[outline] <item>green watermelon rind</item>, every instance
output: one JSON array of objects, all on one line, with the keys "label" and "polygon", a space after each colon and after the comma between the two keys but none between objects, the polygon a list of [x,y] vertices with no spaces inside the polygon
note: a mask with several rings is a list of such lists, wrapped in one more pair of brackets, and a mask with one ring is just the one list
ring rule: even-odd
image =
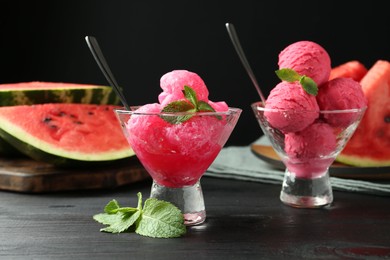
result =
[{"label": "green watermelon rind", "polygon": [[0,156],[3,156],[10,157],[23,155],[17,149],[7,142],[2,138],[0,136]]},{"label": "green watermelon rind", "polygon": [[349,155],[345,154],[339,154],[336,159],[335,161],[348,165],[350,165],[360,167],[383,167],[390,166],[390,160],[382,160],[382,161],[375,159],[375,160],[369,157]]},{"label": "green watermelon rind", "polygon": [[94,153],[84,153],[72,151],[67,151],[36,138],[19,127],[0,117],[0,136],[19,151],[35,160],[49,163],[58,166],[71,167],[90,166],[100,164],[104,164],[116,162],[128,159],[135,155],[134,151],[129,147],[114,151],[110,151],[93,154]]},{"label": "green watermelon rind", "polygon": [[30,105],[34,104],[53,103],[73,103],[96,104],[109,104],[118,105],[120,100],[111,87],[105,86],[96,86],[84,88],[81,85],[80,88],[70,88],[40,89],[32,89],[30,90],[26,89],[22,90],[18,89],[13,90],[11,89],[0,89],[0,106]]}]

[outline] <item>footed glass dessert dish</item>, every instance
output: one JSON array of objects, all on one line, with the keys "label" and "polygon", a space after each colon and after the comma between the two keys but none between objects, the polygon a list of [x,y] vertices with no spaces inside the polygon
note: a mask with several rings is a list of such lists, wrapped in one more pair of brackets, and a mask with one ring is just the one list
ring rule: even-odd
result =
[{"label": "footed glass dessert dish", "polygon": [[186,225],[196,225],[204,222],[206,218],[206,213],[200,180],[207,169],[215,159],[230,136],[238,120],[242,110],[238,108],[230,108],[224,112],[169,112],[171,113],[137,111],[137,107],[132,107],[130,111],[118,109],[114,111],[121,124],[124,133],[132,149],[153,180],[150,196],[173,203],[183,212]]},{"label": "footed glass dessert dish", "polygon": [[262,130],[269,139],[273,147],[286,167],[284,179],[280,196],[281,201],[286,204],[294,207],[305,208],[313,208],[322,207],[331,204],[333,200],[333,195],[329,173],[329,168],[348,141],[357,127],[366,109],[367,108],[327,111],[323,111],[266,109],[261,101],[251,105],[255,115]]}]

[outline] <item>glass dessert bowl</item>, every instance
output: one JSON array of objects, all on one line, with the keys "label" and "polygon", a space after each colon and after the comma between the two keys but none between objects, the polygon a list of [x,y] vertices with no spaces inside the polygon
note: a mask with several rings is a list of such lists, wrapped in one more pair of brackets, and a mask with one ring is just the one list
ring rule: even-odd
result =
[{"label": "glass dessert bowl", "polygon": [[152,178],[153,182],[150,196],[173,203],[183,212],[186,225],[195,225],[205,222],[206,213],[200,180],[207,169],[215,159],[228,139],[236,125],[242,110],[238,108],[230,108],[224,112],[172,112],[168,113],[156,112],[143,112],[136,107],[132,107],[131,111],[119,109],[115,110],[125,136],[140,161]]},{"label": "glass dessert bowl", "polygon": [[[282,202],[293,207],[310,208],[322,207],[331,204],[333,200],[333,195],[329,173],[329,168],[348,141],[354,132],[364,114],[366,108],[326,111],[269,109],[265,108],[262,102],[256,102],[251,105],[254,113],[263,132],[268,138],[277,153],[286,167],[280,198]],[[300,130],[295,132],[294,128]]]}]

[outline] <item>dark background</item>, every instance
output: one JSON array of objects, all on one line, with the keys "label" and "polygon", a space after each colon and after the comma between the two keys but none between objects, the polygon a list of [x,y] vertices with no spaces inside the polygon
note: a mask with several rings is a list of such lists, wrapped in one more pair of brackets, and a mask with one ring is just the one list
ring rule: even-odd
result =
[{"label": "dark background", "polygon": [[1,66],[0,83],[35,81],[69,82],[108,85],[89,51],[84,38],[87,34],[96,37],[119,83],[125,90],[125,95],[131,105],[157,102],[157,96],[160,92],[159,81],[162,75],[174,69],[185,69],[198,73],[204,80],[210,91],[210,100],[216,101],[225,100],[229,105],[242,108],[243,112],[238,124],[227,145],[246,145],[258,138],[262,133],[250,108],[251,103],[260,99],[234,50],[225,27],[226,21],[234,24],[253,69],[266,96],[278,80],[273,72],[277,67],[277,54],[289,44],[301,40],[312,40],[323,46],[330,54],[333,66],[355,59],[370,67],[377,59],[390,59],[390,44],[389,37],[390,17],[384,1],[276,1],[245,0],[237,1],[215,1],[209,0],[187,1],[115,0],[21,1],[0,1],[0,62]]}]

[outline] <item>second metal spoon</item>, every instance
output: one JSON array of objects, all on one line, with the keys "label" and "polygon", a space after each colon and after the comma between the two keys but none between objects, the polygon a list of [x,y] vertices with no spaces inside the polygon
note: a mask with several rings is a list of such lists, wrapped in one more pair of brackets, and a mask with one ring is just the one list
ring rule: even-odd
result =
[{"label": "second metal spoon", "polygon": [[124,107],[128,110],[130,110],[130,108],[121,89],[117,83],[117,82],[106,61],[98,43],[95,37],[91,36],[86,36],[85,39],[92,54],[104,75],[108,81],[111,86],[114,90],[120,99]]},{"label": "second metal spoon", "polygon": [[257,91],[263,103],[265,104],[265,98],[261,90],[254,74],[248,61],[242,48],[237,34],[233,25],[234,24],[226,23],[226,27],[231,40],[240,59],[249,76]]}]

